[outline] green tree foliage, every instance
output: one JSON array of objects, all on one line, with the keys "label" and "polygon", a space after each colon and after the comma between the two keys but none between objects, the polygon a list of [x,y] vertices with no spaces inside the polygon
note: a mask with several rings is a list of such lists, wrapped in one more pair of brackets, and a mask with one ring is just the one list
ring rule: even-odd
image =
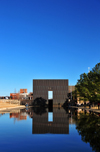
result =
[{"label": "green tree foliage", "polygon": [[88,101],[90,101],[92,104],[92,102],[96,102],[100,101],[100,63],[98,63],[88,74],[84,73],[80,75],[80,78],[77,83],[75,87],[77,94],[77,96],[79,96],[81,100]]}]

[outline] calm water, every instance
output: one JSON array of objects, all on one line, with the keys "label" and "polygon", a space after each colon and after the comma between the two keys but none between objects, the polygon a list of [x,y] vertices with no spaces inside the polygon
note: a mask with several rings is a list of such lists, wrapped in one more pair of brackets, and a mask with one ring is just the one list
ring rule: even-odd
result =
[{"label": "calm water", "polygon": [[[79,111],[83,113],[81,110],[75,111],[77,110],[71,109],[63,109],[53,108],[53,113],[49,113],[47,109],[34,108],[32,109],[33,108],[29,109],[17,110],[11,113],[6,113],[0,114],[0,152],[18,152],[22,151],[27,152],[37,152],[41,151],[46,152],[81,152],[79,151],[84,152],[84,151],[88,152],[95,151],[99,151],[100,149],[99,144],[100,142],[100,127],[97,126],[97,129],[96,131],[90,129],[89,126],[93,125],[95,129],[95,124],[91,124],[92,123],[90,122],[86,122],[91,116],[90,114],[84,114],[80,118]],[[91,139],[89,138],[94,138],[94,143],[91,143]],[[85,129],[89,129],[93,132],[89,132],[89,131]],[[87,123],[88,127],[84,125],[85,121],[85,124]],[[99,117],[97,117],[97,120],[94,118],[97,122]],[[95,137],[93,137],[93,136],[95,133]],[[96,134],[98,130],[99,134],[98,133]],[[81,121],[80,119],[82,117]],[[94,117],[93,115],[92,118]]]}]

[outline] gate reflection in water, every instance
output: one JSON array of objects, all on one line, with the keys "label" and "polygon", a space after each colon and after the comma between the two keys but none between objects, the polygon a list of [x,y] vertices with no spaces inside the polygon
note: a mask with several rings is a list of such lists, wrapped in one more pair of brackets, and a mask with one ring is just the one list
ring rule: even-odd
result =
[{"label": "gate reflection in water", "polygon": [[48,122],[53,122],[53,112],[48,112]]},{"label": "gate reflection in water", "polygon": [[66,115],[66,110],[65,112],[63,108],[59,109],[58,108],[54,108],[53,111],[54,112],[48,112],[41,114],[43,115],[38,115],[35,113],[33,114],[32,131],[33,134],[43,134],[47,133],[60,134],[69,134],[69,118],[67,113]]}]

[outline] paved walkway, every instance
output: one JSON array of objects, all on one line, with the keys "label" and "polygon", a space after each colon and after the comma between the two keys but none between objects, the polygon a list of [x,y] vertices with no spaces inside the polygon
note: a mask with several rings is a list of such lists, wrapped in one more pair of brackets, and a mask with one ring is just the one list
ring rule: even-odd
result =
[{"label": "paved walkway", "polygon": [[0,112],[7,110],[19,108],[25,108],[25,106],[24,105],[12,104],[0,102]]}]

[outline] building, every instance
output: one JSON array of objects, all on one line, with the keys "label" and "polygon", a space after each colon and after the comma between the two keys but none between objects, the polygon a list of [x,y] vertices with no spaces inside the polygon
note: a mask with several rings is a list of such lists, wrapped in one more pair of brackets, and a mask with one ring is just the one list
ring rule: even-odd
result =
[{"label": "building", "polygon": [[75,91],[75,86],[68,86],[68,93],[73,93],[71,92]]},{"label": "building", "polygon": [[67,98],[68,100],[68,79],[45,79],[37,80],[39,79],[34,79],[33,82],[33,100],[35,100],[37,98],[41,97],[46,100],[49,101],[47,100],[51,99],[53,100],[53,104],[63,104],[66,100]]},{"label": "building", "polygon": [[72,100],[73,100],[72,92],[75,91],[75,86],[68,86],[68,95],[69,101]]},{"label": "building", "polygon": [[20,94],[23,93],[27,93],[27,89],[20,89]]},{"label": "building", "polygon": [[20,99],[28,99],[28,96],[27,89],[20,89],[20,94],[19,92]]},{"label": "building", "polygon": [[33,100],[33,92],[30,92],[28,95],[29,100]]},{"label": "building", "polygon": [[10,93],[10,98],[13,99],[24,99],[28,98],[28,96],[27,89],[20,89],[20,92],[18,93]]},{"label": "building", "polygon": [[10,93],[10,98],[13,99],[19,99],[19,93]]},{"label": "building", "polygon": [[0,96],[0,99],[10,99],[10,96]]}]

